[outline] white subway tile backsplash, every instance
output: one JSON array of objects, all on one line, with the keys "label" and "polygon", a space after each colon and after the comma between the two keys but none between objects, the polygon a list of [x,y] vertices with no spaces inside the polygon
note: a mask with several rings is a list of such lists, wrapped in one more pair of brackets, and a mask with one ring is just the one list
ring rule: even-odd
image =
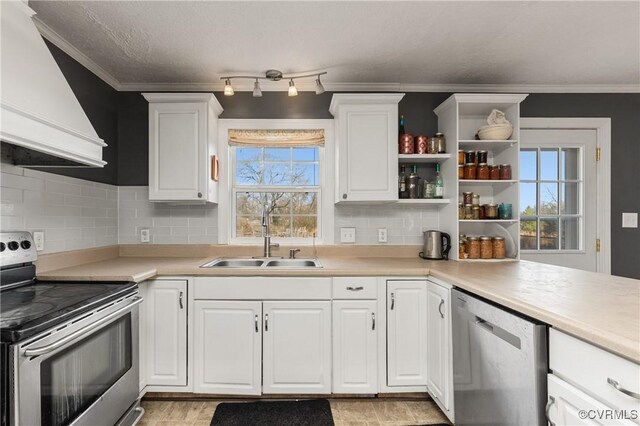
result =
[{"label": "white subway tile backsplash", "polygon": [[150,229],[150,242],[156,244],[182,244],[191,243],[214,244],[218,243],[217,220],[217,205],[173,205],[165,203],[149,202],[148,197],[148,186],[140,187],[119,187],[118,193],[119,207],[119,220],[118,229],[119,243],[124,244],[140,243],[140,229],[145,228]]},{"label": "white subway tile backsplash", "polygon": [[118,210],[117,187],[112,185],[97,183],[35,170],[21,168],[5,163],[1,163],[0,197],[2,201],[0,224],[0,230],[5,231],[16,230],[45,231],[45,253],[104,246],[117,244]]},{"label": "white subway tile backsplash", "polygon": [[422,244],[422,234],[425,229],[438,229],[439,225],[438,206],[390,205],[363,206],[335,205],[335,224],[334,237],[337,244],[340,240],[340,227],[356,227],[356,244],[378,244],[378,228],[387,228],[388,240],[386,244],[395,245],[417,245]]}]

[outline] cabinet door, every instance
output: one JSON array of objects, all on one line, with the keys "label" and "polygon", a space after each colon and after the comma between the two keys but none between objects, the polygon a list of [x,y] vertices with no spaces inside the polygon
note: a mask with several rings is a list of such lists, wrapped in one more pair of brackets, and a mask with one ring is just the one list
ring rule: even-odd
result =
[{"label": "cabinet door", "polygon": [[340,108],[337,124],[338,142],[337,146],[338,170],[338,183],[337,202],[363,202],[390,201],[398,199],[397,178],[398,171],[397,158],[397,105],[386,105],[345,105]]},{"label": "cabinet door", "polygon": [[427,282],[427,382],[428,390],[431,395],[446,412],[451,412],[452,392],[452,380],[453,376],[451,354],[451,345],[450,290],[432,282]]},{"label": "cabinet door", "polygon": [[146,325],[147,377],[147,385],[157,385],[182,386],[187,384],[187,282],[179,280],[157,280],[148,282],[147,287]]},{"label": "cabinet door", "polygon": [[[586,394],[568,383],[549,373],[548,378],[548,398],[547,415],[549,420],[558,426],[565,425],[634,425],[635,423],[630,420],[607,418],[607,413],[610,417],[617,411]],[[583,418],[585,413],[587,414],[587,418]]]},{"label": "cabinet door", "polygon": [[377,394],[377,345],[376,300],[334,300],[333,307],[333,393],[356,394],[360,393],[369,394]]},{"label": "cabinet door", "polygon": [[427,336],[426,281],[387,281],[387,350],[388,354],[387,377],[388,386],[427,385]]},{"label": "cabinet door", "polygon": [[194,305],[195,316],[194,335],[194,392],[199,393],[250,395],[261,395],[261,379],[262,303],[257,301],[196,301]]},{"label": "cabinet door", "polygon": [[263,346],[263,393],[311,393],[318,394],[331,392],[331,301],[275,301],[263,303],[264,319]]},{"label": "cabinet door", "polygon": [[207,171],[203,169],[203,160],[208,154],[207,123],[207,104],[203,102],[192,103],[149,103],[149,200],[154,201],[204,201],[207,189],[202,187],[203,179]]}]

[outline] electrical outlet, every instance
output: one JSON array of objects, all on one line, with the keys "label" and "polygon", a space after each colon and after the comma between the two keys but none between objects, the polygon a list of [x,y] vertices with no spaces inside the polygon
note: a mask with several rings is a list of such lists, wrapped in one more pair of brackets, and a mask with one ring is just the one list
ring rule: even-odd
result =
[{"label": "electrical outlet", "polygon": [[36,251],[40,251],[44,250],[45,239],[44,232],[45,231],[34,231],[33,234],[34,243],[36,248]]},{"label": "electrical outlet", "polygon": [[386,243],[387,241],[387,229],[385,228],[379,228],[378,231],[378,242],[381,243]]},{"label": "electrical outlet", "polygon": [[352,227],[347,227],[349,228],[340,228],[340,242],[343,243],[355,243],[356,237],[356,228]]},{"label": "electrical outlet", "polygon": [[149,243],[150,241],[150,230],[145,228],[140,230],[140,241],[143,243]]},{"label": "electrical outlet", "polygon": [[638,228],[638,213],[622,213],[622,227],[625,228]]}]

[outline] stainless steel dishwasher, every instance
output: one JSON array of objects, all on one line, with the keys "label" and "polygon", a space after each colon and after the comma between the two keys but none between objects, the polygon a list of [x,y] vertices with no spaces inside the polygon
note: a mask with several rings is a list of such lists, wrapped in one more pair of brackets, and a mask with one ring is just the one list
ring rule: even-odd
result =
[{"label": "stainless steel dishwasher", "polygon": [[454,288],[452,295],[453,360],[455,421],[456,425],[546,425],[545,415],[547,359],[547,345],[546,326],[458,290]]}]

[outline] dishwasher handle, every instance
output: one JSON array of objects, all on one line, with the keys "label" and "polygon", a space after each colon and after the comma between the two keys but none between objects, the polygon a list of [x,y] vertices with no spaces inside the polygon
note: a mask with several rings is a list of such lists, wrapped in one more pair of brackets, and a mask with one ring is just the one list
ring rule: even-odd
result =
[{"label": "dishwasher handle", "polygon": [[498,326],[478,316],[475,316],[475,324],[480,328],[492,334],[498,338],[515,347],[518,349],[521,349],[521,339],[517,336]]}]

